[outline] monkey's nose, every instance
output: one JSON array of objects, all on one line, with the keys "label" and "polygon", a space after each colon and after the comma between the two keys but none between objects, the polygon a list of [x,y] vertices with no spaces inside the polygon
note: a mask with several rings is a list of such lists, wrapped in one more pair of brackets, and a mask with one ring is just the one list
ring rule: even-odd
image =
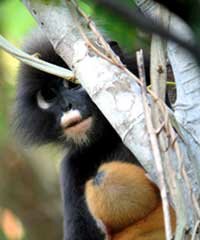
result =
[{"label": "monkey's nose", "polygon": [[93,180],[93,184],[96,185],[100,185],[103,181],[105,174],[105,172],[103,171],[101,171],[97,173]]},{"label": "monkey's nose", "polygon": [[62,101],[64,102],[60,102],[60,105],[63,112],[67,112],[71,110],[73,108],[72,103],[67,101]]}]

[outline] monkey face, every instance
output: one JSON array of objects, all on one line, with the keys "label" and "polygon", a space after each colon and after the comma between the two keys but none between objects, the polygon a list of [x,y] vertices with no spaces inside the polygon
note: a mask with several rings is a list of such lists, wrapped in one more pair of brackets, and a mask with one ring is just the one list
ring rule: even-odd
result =
[{"label": "monkey face", "polygon": [[85,91],[81,86],[61,79],[57,79],[47,84],[50,86],[45,86],[36,92],[36,103],[39,109],[45,114],[49,114],[54,115],[55,121],[57,124],[58,134],[59,134],[58,138],[62,139],[67,142],[74,143],[78,145],[86,144],[89,140],[88,136],[92,128],[94,111],[96,111],[94,105]]},{"label": "monkey face", "polygon": [[[89,97],[85,90],[81,86],[55,77],[38,71],[27,66],[26,65],[21,74],[21,80],[18,87],[17,103],[16,110],[17,113],[16,118],[18,132],[23,136],[23,140],[33,143],[39,144],[53,142],[60,142],[77,145],[87,145],[93,139],[100,137],[100,131],[105,123],[104,122],[106,121]],[[97,119],[101,119],[98,128],[96,128],[97,123]]]},{"label": "monkey face", "polygon": [[[21,136],[23,143],[35,144],[39,145],[44,143],[56,142],[76,146],[86,146],[95,142],[98,142],[100,138],[116,135],[114,130],[95,105],[81,85],[77,85],[49,74],[43,72],[24,64],[21,64],[18,76],[18,85],[15,111],[16,113],[14,117],[15,121],[14,125],[17,130],[17,135]],[[36,31],[26,42],[24,50],[30,54],[39,53],[40,57],[44,60],[66,68],[69,68],[55,52],[51,45],[44,35],[40,32]]]},{"label": "monkey face", "polygon": [[22,140],[26,143],[37,144],[54,142],[77,146],[87,145],[97,141],[106,133],[107,134],[114,131],[108,122],[97,108],[81,85],[78,85],[70,82],[42,72],[25,65],[22,65],[19,76],[20,80],[18,85],[17,98],[16,113],[15,117],[18,135],[22,136]]}]

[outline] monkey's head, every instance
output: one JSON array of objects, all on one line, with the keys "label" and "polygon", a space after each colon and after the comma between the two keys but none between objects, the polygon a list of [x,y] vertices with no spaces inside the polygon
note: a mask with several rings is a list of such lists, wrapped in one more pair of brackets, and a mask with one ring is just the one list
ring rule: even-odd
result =
[{"label": "monkey's head", "polygon": [[100,228],[103,222],[103,224],[110,233],[118,232],[142,219],[155,209],[160,201],[159,189],[145,176],[145,172],[142,168],[132,164],[118,161],[114,161],[112,162],[101,165],[96,175],[93,179],[89,180],[86,184],[85,189],[85,198],[90,212],[98,224],[100,221]]},{"label": "monkey's head", "polygon": [[[25,143],[37,144],[55,142],[60,142],[79,146],[86,145],[93,142],[102,137],[102,134],[112,134],[114,131],[110,125],[103,116],[91,100],[86,92],[81,86],[35,69],[27,65],[22,64],[19,73],[19,82],[17,91],[16,116],[15,115],[17,130]],[[55,52],[49,42],[44,36],[43,34],[36,31],[31,38],[27,40],[24,50],[30,54],[39,53],[40,58],[49,62],[54,63],[60,66],[67,67],[60,57]]]}]

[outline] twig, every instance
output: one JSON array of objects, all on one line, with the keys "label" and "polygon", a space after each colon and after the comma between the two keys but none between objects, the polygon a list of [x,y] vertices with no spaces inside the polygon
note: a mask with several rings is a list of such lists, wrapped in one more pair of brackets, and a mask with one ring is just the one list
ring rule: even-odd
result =
[{"label": "twig", "polygon": [[72,4],[74,5],[76,9],[79,13],[85,20],[89,28],[90,28],[97,38],[98,42],[100,43],[107,54],[108,57],[111,58],[112,62],[113,63],[120,66],[123,65],[119,59],[116,56],[113,52],[111,48],[107,42],[106,42],[101,34],[97,29],[95,23],[80,9],[79,5],[78,5],[76,0],[71,0]]},{"label": "twig", "polygon": [[198,231],[200,225],[200,221],[199,219],[196,223],[193,231],[191,240],[195,240],[196,235]]},{"label": "twig", "polygon": [[169,205],[167,195],[167,190],[166,183],[164,175],[164,170],[163,170],[161,154],[160,153],[158,141],[152,121],[149,107],[147,101],[146,91],[145,86],[145,82],[144,84],[145,79],[143,55],[142,50],[136,53],[140,79],[143,83],[142,92],[142,97],[144,106],[145,118],[146,119],[147,129],[149,133],[151,143],[153,154],[157,169],[158,177],[160,185],[161,195],[162,199],[162,203],[164,215],[166,239],[170,240],[172,236],[171,226],[169,209]]},{"label": "twig", "polygon": [[77,27],[79,30],[81,35],[89,48],[90,48],[99,56],[111,63],[116,65],[121,68],[122,68],[122,64],[120,64],[115,62],[114,63],[112,59],[108,57],[109,56],[105,54],[97,48],[89,38],[85,32],[84,31],[84,30],[81,25],[75,17],[76,16],[72,15],[74,17]]},{"label": "twig", "polygon": [[10,43],[4,38],[0,35],[0,48],[1,48],[16,58],[24,63],[29,65],[40,70],[57,76],[70,81],[77,83],[77,80],[75,80],[75,76],[74,76],[73,72],[67,69],[47,62],[37,58],[37,57],[30,55],[18,49]]}]

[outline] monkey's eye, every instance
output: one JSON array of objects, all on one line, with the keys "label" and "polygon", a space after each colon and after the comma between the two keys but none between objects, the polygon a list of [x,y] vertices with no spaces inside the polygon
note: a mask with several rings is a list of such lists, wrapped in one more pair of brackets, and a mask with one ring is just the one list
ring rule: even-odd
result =
[{"label": "monkey's eye", "polygon": [[56,94],[55,90],[50,88],[50,89],[41,90],[37,92],[37,100],[38,106],[42,109],[49,109],[47,108],[51,107],[54,102],[56,98]]},{"label": "monkey's eye", "polygon": [[63,86],[68,89],[69,87],[69,81],[65,80],[63,80]]},{"label": "monkey's eye", "polygon": [[79,84],[74,83],[70,81],[64,80],[63,79],[63,84],[65,88],[70,89],[77,89],[81,87],[81,85]]}]

